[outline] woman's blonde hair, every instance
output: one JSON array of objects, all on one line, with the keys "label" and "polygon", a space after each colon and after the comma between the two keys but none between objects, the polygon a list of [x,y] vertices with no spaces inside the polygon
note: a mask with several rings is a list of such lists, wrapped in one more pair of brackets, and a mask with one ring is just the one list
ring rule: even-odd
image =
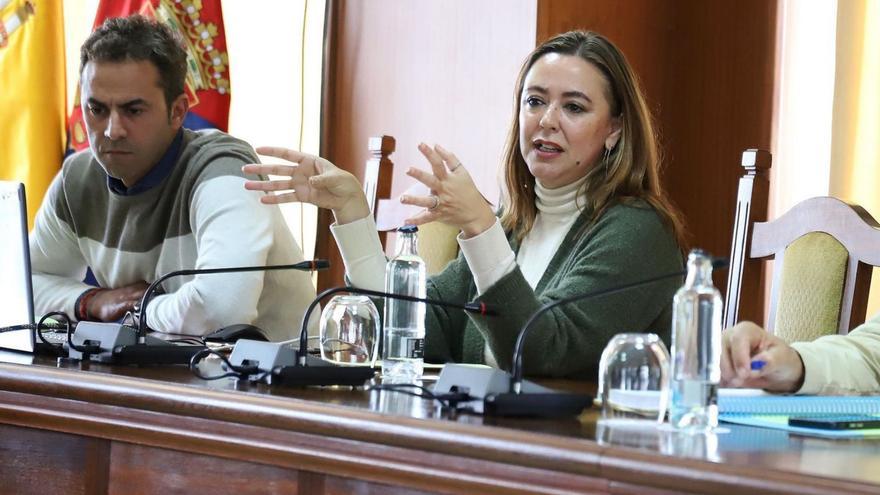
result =
[{"label": "woman's blonde hair", "polygon": [[584,207],[590,212],[590,223],[594,222],[613,204],[642,200],[655,209],[677,240],[680,247],[684,248],[684,228],[680,215],[661,188],[659,183],[660,153],[650,113],[637,78],[622,53],[606,38],[593,32],[571,31],[556,36],[537,47],[528,57],[520,70],[515,91],[515,110],[504,153],[504,205],[501,222],[505,230],[512,231],[519,241],[532,229],[537,213],[534,188],[535,181],[521,152],[519,140],[519,115],[524,82],[528,72],[537,60],[549,53],[577,56],[594,66],[604,75],[611,115],[620,119],[621,131],[619,140],[608,156],[589,170],[583,188],[586,203]]}]

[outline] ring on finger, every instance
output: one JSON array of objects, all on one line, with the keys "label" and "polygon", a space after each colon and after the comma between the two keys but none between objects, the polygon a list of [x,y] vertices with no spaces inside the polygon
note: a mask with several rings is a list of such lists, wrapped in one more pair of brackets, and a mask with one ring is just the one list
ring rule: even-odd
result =
[{"label": "ring on finger", "polygon": [[432,194],[431,199],[432,197],[434,204],[427,208],[429,211],[432,210],[436,209],[440,204],[440,200],[438,196]]}]

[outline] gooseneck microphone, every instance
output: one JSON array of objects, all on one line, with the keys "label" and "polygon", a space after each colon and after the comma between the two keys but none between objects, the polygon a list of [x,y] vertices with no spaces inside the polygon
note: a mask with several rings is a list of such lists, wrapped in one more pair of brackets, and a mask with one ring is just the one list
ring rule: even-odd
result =
[{"label": "gooseneck microphone", "polygon": [[168,279],[179,276],[186,276],[208,274],[284,270],[317,271],[329,268],[329,261],[321,259],[303,261],[295,264],[275,265],[264,265],[240,267],[233,267],[198,269],[188,269],[173,271],[162,276],[148,286],[142,297],[139,309],[138,328],[138,341],[143,344],[148,328],[146,321],[146,310],[149,303],[161,284]]},{"label": "gooseneck microphone", "polygon": [[298,342],[298,350],[294,351],[289,345],[292,341],[277,343],[260,342],[243,339],[237,342],[229,359],[229,365],[233,371],[247,369],[246,373],[238,371],[239,375],[256,376],[252,379],[266,380],[270,383],[294,386],[328,386],[332,385],[359,386],[375,375],[375,368],[341,365],[308,355],[308,324],[312,313],[324,298],[337,293],[343,292],[415,302],[461,310],[484,315],[494,315],[495,311],[483,303],[457,303],[359,288],[350,286],[341,286],[328,289],[320,293],[307,308],[303,316]]},{"label": "gooseneck microphone", "polygon": [[152,298],[164,281],[177,276],[281,270],[290,270],[311,271],[329,268],[329,262],[325,260],[310,260],[292,264],[176,270],[163,275],[148,286],[141,299],[136,328],[117,323],[92,322],[88,321],[79,322],[68,350],[68,357],[78,360],[89,360],[108,363],[150,365],[161,364],[188,364],[193,356],[205,349],[204,345],[182,345],[156,338],[147,335],[146,310]]},{"label": "gooseneck microphone", "polygon": [[[687,269],[677,271],[657,276],[638,281],[576,295],[562,299],[546,304],[536,311],[526,322],[518,335],[513,354],[511,371],[512,375],[508,392],[486,396],[484,409],[488,414],[503,415],[571,415],[579,413],[581,409],[562,411],[573,407],[576,401],[549,403],[542,394],[523,393],[523,356],[525,341],[530,331],[541,316],[556,307],[573,302],[600,296],[608,295],[651,284],[672,278],[687,276]],[[722,269],[727,267],[729,262],[727,258],[713,258],[712,263],[713,269]],[[559,407],[558,411],[546,410],[554,407]]]}]

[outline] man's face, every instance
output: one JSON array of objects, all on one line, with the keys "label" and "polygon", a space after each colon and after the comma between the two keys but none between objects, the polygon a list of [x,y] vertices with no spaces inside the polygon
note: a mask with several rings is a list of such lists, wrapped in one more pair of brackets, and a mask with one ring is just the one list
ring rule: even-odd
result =
[{"label": "man's face", "polygon": [[158,70],[152,62],[127,60],[119,62],[87,62],[81,76],[81,93],[82,109],[92,152],[107,174],[122,181],[129,188],[147,174],[163,155],[181,126],[187,107],[186,97],[182,94],[173,102],[169,112],[160,83]]}]

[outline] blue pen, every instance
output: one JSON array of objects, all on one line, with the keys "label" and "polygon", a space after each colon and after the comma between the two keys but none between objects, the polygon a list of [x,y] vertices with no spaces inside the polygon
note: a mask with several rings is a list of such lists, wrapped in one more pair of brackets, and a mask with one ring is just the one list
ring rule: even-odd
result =
[{"label": "blue pen", "polygon": [[751,370],[755,371],[759,371],[763,369],[763,368],[766,364],[766,362],[762,360],[755,360],[751,361],[750,366]]}]

